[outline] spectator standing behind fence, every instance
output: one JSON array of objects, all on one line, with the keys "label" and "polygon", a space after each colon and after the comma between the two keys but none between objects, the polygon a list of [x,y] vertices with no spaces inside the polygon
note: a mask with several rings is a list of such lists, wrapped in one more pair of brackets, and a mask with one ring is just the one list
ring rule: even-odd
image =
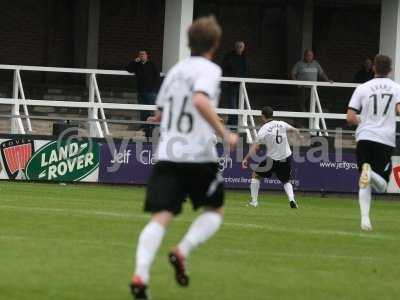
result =
[{"label": "spectator standing behind fence", "polygon": [[[326,81],[332,82],[328,77],[317,60],[314,59],[314,54],[312,50],[308,49],[304,52],[303,60],[297,62],[294,66],[291,72],[291,76],[290,76],[292,80],[307,81],[318,81],[320,78]],[[299,86],[297,98],[299,111],[303,112],[308,111],[306,104],[310,97],[310,88],[308,87]]]},{"label": "spectator standing behind fence", "polygon": [[375,75],[373,69],[373,64],[371,59],[369,58],[367,58],[364,62],[361,67],[357,72],[354,77],[354,80],[352,80],[356,83],[364,83],[373,79],[374,79]]},{"label": "spectator standing behind fence", "polygon": [[[248,76],[248,66],[247,59],[245,51],[245,43],[242,41],[237,41],[235,44],[234,50],[229,52],[224,56],[222,64],[223,76],[230,77],[237,77],[242,78]],[[238,109],[239,94],[239,90],[240,84],[235,82],[227,83],[228,109]],[[229,115],[227,123],[229,125],[237,125],[237,115]]]},{"label": "spectator standing behind fence", "polygon": [[[140,50],[136,58],[127,65],[126,70],[131,73],[135,73],[137,80],[138,103],[141,104],[154,105],[158,90],[160,81],[160,74],[159,70],[153,62],[149,58],[148,52],[144,50]],[[140,111],[140,121],[146,121],[149,116],[151,115],[150,111]],[[141,128],[145,133],[146,137],[149,137],[151,134],[151,126],[146,125],[142,125]]]}]

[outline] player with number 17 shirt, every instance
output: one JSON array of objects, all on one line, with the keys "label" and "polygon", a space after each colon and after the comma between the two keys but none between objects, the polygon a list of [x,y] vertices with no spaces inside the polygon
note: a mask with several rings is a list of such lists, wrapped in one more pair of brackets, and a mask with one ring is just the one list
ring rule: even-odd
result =
[{"label": "player with number 17 shirt", "polygon": [[377,55],[374,60],[373,68],[375,73],[375,78],[357,87],[353,94],[348,107],[347,116],[347,120],[350,125],[357,125],[356,136],[357,146],[356,150],[358,167],[360,172],[359,185],[359,201],[361,217],[361,229],[367,231],[371,231],[372,227],[369,214],[371,203],[372,189],[379,193],[384,193],[386,191],[392,169],[392,156],[396,143],[396,117],[400,110],[400,85],[393,81],[388,76],[392,70],[392,63],[391,58],[385,55]]}]

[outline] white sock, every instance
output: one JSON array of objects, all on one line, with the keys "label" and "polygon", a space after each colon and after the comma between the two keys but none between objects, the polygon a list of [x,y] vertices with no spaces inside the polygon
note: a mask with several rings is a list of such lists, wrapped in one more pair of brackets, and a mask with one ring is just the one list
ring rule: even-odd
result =
[{"label": "white sock", "polygon": [[386,191],[387,187],[387,183],[385,179],[383,178],[378,174],[371,170],[370,175],[371,173],[371,184],[374,189],[379,193],[383,193]]},{"label": "white sock", "polygon": [[251,180],[250,189],[251,193],[251,197],[253,202],[257,202],[258,196],[260,185],[260,180],[255,178],[252,178]]},{"label": "white sock", "polygon": [[154,221],[150,221],[145,227],[140,234],[137,248],[136,257],[136,268],[134,274],[138,276],[147,284],[149,280],[149,271],[152,263],[154,259],[156,253],[161,243],[165,233],[165,228],[160,224]]},{"label": "white sock", "polygon": [[288,182],[283,185],[283,186],[286,193],[288,197],[289,201],[295,201],[294,195],[293,188],[292,184],[289,182]]},{"label": "white sock", "polygon": [[359,191],[359,203],[361,215],[362,218],[369,218],[369,214],[371,202],[371,186],[367,186],[366,188],[360,188]]},{"label": "white sock", "polygon": [[222,217],[219,213],[215,212],[207,211],[198,216],[191,225],[188,231],[184,237],[179,244],[178,248],[183,256],[187,257],[192,250],[196,248],[201,244],[208,240],[211,236],[215,234],[220,227],[222,222]]}]

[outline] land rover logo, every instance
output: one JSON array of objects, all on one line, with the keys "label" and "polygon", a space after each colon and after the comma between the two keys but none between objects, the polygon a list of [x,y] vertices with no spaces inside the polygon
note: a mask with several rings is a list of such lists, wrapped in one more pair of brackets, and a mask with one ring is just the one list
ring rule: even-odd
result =
[{"label": "land rover logo", "polygon": [[64,142],[56,141],[50,143],[37,150],[28,163],[26,169],[26,176],[28,180],[40,180],[63,181],[77,181],[83,179],[97,169],[99,164],[99,148],[97,143],[90,143],[87,141],[79,141],[69,140],[68,143]]}]

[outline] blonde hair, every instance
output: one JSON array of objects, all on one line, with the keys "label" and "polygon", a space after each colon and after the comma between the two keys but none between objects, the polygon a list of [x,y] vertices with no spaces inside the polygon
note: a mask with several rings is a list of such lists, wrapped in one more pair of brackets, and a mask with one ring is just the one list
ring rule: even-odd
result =
[{"label": "blonde hair", "polygon": [[211,15],[211,16],[199,18],[192,23],[188,30],[188,34],[189,46],[191,50],[193,55],[201,55],[211,50],[215,50],[218,48],[219,44],[222,34],[222,30],[215,17]]}]

